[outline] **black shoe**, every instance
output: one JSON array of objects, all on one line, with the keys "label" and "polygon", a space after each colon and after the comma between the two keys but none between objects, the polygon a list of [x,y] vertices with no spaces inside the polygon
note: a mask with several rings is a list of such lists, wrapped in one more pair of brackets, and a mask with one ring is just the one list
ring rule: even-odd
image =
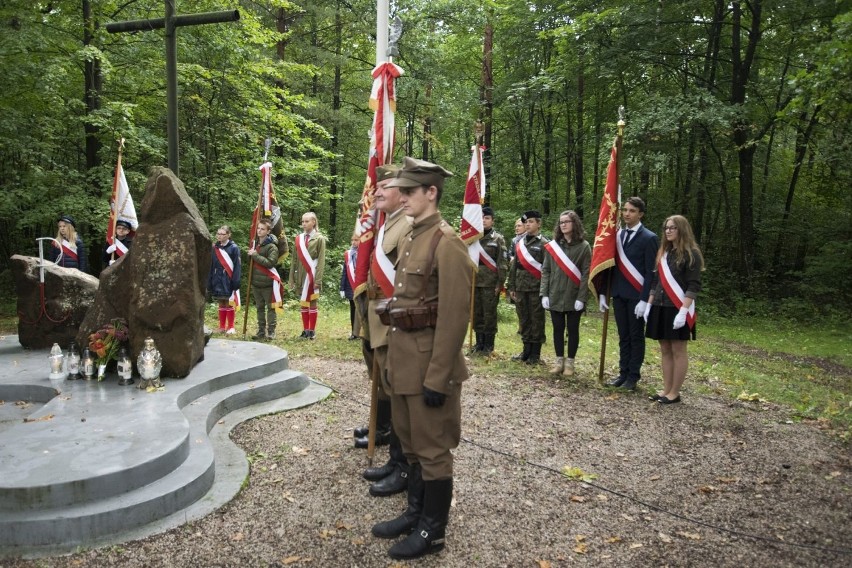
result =
[{"label": "black shoe", "polygon": [[407,465],[403,470],[403,466],[397,464],[392,473],[384,478],[372,484],[369,489],[369,493],[374,496],[390,496],[405,491],[408,486],[408,479],[409,475]]},{"label": "black shoe", "polygon": [[[379,431],[376,436],[375,444],[377,447],[380,446],[388,445],[390,438],[390,432],[388,431],[385,432]],[[361,438],[356,438],[354,444],[355,448],[362,449],[366,449],[368,446],[368,439],[366,436]]]},{"label": "black shoe", "polygon": [[657,401],[665,397],[662,396],[655,393],[650,395],[649,394],[648,399],[651,401]]},{"label": "black shoe", "polygon": [[512,357],[511,360],[516,361],[520,361],[524,362],[530,357],[531,347],[530,343],[525,342],[523,349],[521,353],[517,355]]},{"label": "black shoe", "polygon": [[394,473],[396,467],[395,463],[389,460],[388,462],[381,466],[377,467],[369,467],[362,474],[365,479],[369,481],[379,481]]},{"label": "black shoe", "polygon": [[303,330],[298,339],[308,339],[307,330]]},{"label": "black shoe", "polygon": [[628,379],[628,377],[624,375],[620,375],[620,376],[613,380],[608,383],[607,382],[607,386],[614,387],[621,387]]},{"label": "black shoe", "polygon": [[353,334],[351,334],[348,339],[349,341],[353,341],[359,339],[359,337]]},{"label": "black shoe", "polygon": [[409,536],[391,547],[387,554],[395,559],[412,559],[439,552],[445,548],[445,535],[452,498],[453,479],[449,479],[423,482],[425,488],[423,500],[423,511],[416,528]]},{"label": "black shoe", "polygon": [[631,391],[635,390],[637,384],[640,379],[631,377],[622,383],[620,388],[622,388],[626,390]]},{"label": "black shoe", "polygon": [[315,331],[313,330],[309,330],[308,333],[308,339],[311,340],[315,340],[316,336]]},{"label": "black shoe", "polygon": [[674,399],[670,399],[664,396],[660,397],[657,402],[664,405],[671,404],[679,403],[681,402],[681,398],[682,397],[678,396]]},{"label": "black shoe", "polygon": [[378,523],[372,527],[372,534],[378,538],[393,539],[405,534],[409,534],[417,526],[423,511],[425,487],[419,464],[410,465],[410,474],[408,479],[407,510],[398,517],[388,521]]},{"label": "black shoe", "polygon": [[267,338],[264,332],[257,332],[259,333],[252,335],[251,339],[255,341],[263,341]]},{"label": "black shoe", "polygon": [[367,436],[369,432],[369,427],[367,426],[361,426],[363,427],[358,427],[353,430],[353,434],[354,438],[363,438]]}]

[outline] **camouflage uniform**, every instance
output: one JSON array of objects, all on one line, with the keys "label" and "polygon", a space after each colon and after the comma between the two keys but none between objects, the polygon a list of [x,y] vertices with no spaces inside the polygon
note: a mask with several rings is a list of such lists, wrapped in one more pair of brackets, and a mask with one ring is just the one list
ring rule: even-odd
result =
[{"label": "camouflage uniform", "polygon": [[[537,362],[539,356],[534,356],[536,352],[540,354],[541,344],[545,343],[545,315],[541,303],[539,294],[540,288],[540,279],[526,269],[520,261],[517,251],[510,267],[507,287],[509,291],[515,292],[515,297],[520,323],[522,340],[524,344],[524,355],[520,359],[526,361],[528,357]],[[535,236],[525,235],[524,242],[531,256],[538,262],[543,262],[546,253],[543,246],[550,240],[539,233]]]},{"label": "camouflage uniform", "polygon": [[487,353],[493,351],[494,341],[497,331],[497,307],[499,302],[500,290],[503,286],[506,278],[507,268],[507,251],[504,237],[493,228],[486,231],[479,242],[485,251],[497,264],[496,272],[480,260],[475,283],[474,304],[474,331],[478,337],[474,351],[481,351]]}]

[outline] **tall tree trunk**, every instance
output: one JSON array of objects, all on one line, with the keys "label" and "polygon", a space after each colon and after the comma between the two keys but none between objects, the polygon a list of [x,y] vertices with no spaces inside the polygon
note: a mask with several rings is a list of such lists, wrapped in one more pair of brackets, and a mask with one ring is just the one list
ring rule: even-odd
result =
[{"label": "tall tree trunk", "polygon": [[492,182],[491,175],[493,104],[493,27],[490,20],[491,16],[489,8],[489,19],[486,23],[484,33],[484,39],[481,94],[481,103],[483,107],[481,115],[484,127],[483,144],[485,148],[483,154],[483,162],[486,184],[485,203],[490,205],[491,201],[490,191]]},{"label": "tall tree trunk", "polygon": [[[100,109],[100,94],[102,87],[102,79],[100,61],[97,57],[86,58],[84,66],[84,100],[87,118],[91,116]],[[84,122],[86,166],[87,172],[99,166],[99,151],[101,146],[98,136],[99,128],[88,119]],[[92,12],[90,0],[83,0],[82,4],[84,29],[83,34],[83,43],[86,47],[93,45],[95,28],[97,28],[97,22]],[[92,189],[98,194],[97,185]]]},{"label": "tall tree trunk", "polygon": [[584,170],[583,149],[585,144],[584,127],[584,54],[581,47],[578,54],[577,89],[576,97],[577,127],[576,143],[574,154],[574,178],[575,176],[574,188],[576,199],[575,211],[581,219],[584,214]]},{"label": "tall tree trunk", "polygon": [[[739,112],[732,125],[732,137],[737,153],[739,169],[738,177],[739,185],[739,271],[740,283],[744,290],[749,288],[754,260],[753,169],[756,146],[755,141],[749,138],[751,123]],[[751,8],[751,20],[748,28],[743,27],[741,1],[732,2],[732,34],[731,49],[732,57],[731,104],[736,108],[742,108],[746,100],[747,89],[756,50],[762,34],[760,27],[761,21],[762,0],[753,0],[748,4]],[[747,33],[748,40],[743,53],[741,39],[743,33]]]},{"label": "tall tree trunk", "polygon": [[337,205],[340,192],[338,175],[340,120],[341,96],[340,97],[341,83],[342,29],[341,6],[339,0],[335,12],[335,59],[332,101],[333,120],[332,125],[331,150],[334,156],[330,165],[330,193],[329,226],[333,228],[337,228]]}]

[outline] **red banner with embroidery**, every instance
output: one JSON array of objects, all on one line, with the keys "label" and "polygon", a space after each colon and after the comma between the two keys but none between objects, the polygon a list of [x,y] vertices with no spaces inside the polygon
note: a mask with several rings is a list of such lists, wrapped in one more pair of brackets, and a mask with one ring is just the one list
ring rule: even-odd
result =
[{"label": "red banner with embroidery", "polygon": [[607,283],[610,275],[610,271],[615,265],[619,202],[618,191],[619,184],[618,175],[618,146],[619,142],[618,137],[611,150],[611,159],[607,171],[606,185],[602,196],[592,252],[589,275],[589,286],[594,297],[607,293]]},{"label": "red banner with embroidery", "polygon": [[[686,298],[684,291],[672,274],[667,260],[668,252],[665,252],[659,262],[657,268],[662,286],[667,296],[678,309],[682,308]],[[694,328],[696,317],[695,301],[693,300],[688,309],[687,314],[687,323],[690,329]]]},{"label": "red banner with embroidery", "polygon": [[576,265],[565,253],[562,249],[554,240],[545,245],[545,249],[569,279],[573,281],[575,285],[579,287],[581,283],[581,271]]}]

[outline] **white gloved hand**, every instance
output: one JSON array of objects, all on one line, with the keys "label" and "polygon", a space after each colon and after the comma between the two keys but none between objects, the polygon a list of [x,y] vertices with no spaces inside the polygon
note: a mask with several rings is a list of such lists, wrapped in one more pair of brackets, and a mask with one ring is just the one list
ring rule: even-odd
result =
[{"label": "white gloved hand", "polygon": [[574,304],[574,310],[578,312],[582,311],[585,307],[585,303],[581,301],[577,300],[576,300]]},{"label": "white gloved hand", "polygon": [[648,303],[640,300],[637,304],[634,310],[634,314],[637,319],[642,318],[645,312],[646,306],[647,308]]},{"label": "white gloved hand", "polygon": [[546,310],[550,310],[550,304],[549,297],[546,297],[546,296],[541,298],[541,303],[542,307]]},{"label": "white gloved hand", "polygon": [[345,299],[345,292],[341,290],[339,293],[341,299]]},{"label": "white gloved hand", "polygon": [[115,259],[111,259],[109,262],[109,264],[110,266],[116,262],[116,260]]},{"label": "white gloved hand", "polygon": [[113,244],[108,247],[107,246],[106,252],[107,254],[111,254],[115,252],[116,250],[116,246],[117,245]]},{"label": "white gloved hand", "polygon": [[647,325],[649,314],[651,310],[651,304],[646,302],[646,306],[644,312],[642,317]]},{"label": "white gloved hand", "polygon": [[688,308],[682,307],[674,319],[673,325],[673,329],[679,329],[683,327],[686,322],[686,317],[688,312]]},{"label": "white gloved hand", "polygon": [[608,306],[605,295],[601,294],[599,297],[599,308],[601,312],[605,312],[608,310]]}]

